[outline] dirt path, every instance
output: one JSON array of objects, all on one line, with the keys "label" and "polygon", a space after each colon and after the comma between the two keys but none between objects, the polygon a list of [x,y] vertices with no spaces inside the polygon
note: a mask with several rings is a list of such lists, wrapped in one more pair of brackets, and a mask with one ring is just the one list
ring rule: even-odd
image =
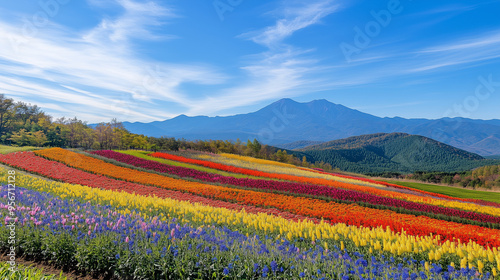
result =
[{"label": "dirt path", "polygon": [[[42,269],[44,274],[49,275],[54,275],[59,276],[62,272],[62,276],[67,277],[68,280],[101,280],[104,278],[95,278],[87,275],[87,276],[80,275],[73,271],[65,272],[50,265],[26,260],[22,258],[16,258],[16,264],[21,265],[25,267],[34,267],[32,268]],[[5,255],[0,255],[0,261],[5,262],[9,260],[9,257]]]}]

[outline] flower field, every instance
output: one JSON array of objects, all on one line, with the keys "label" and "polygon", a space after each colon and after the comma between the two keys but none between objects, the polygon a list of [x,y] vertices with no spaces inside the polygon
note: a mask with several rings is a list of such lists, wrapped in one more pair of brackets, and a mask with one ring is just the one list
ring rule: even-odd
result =
[{"label": "flower field", "polygon": [[[462,203],[463,199],[455,198],[437,194],[435,195],[438,199],[426,196],[418,196],[410,194],[397,192],[400,189],[410,189],[405,187],[400,187],[395,190],[382,189],[345,183],[317,178],[302,177],[282,174],[276,174],[231,166],[218,163],[213,163],[208,161],[198,160],[194,160],[174,155],[162,153],[154,153],[150,156],[163,158],[174,159],[184,162],[196,163],[201,165],[218,169],[268,178],[287,180],[302,183],[307,183],[315,185],[324,185],[332,187],[347,189],[362,192],[375,194],[382,197],[387,197],[394,198],[433,205],[470,210],[500,216],[500,209],[496,209],[491,207],[483,207],[481,205],[475,205],[468,203]],[[485,202],[486,205],[491,205],[491,202]],[[443,200],[442,198],[451,200],[452,201]]]},{"label": "flower field", "polygon": [[[260,177],[275,178],[291,180],[298,175],[305,177],[309,177],[349,183],[355,183],[377,187],[383,187],[386,185],[373,182],[366,182],[358,180],[354,178],[348,178],[337,176],[332,176],[328,174],[323,174],[310,169],[298,168],[292,165],[278,162],[274,162],[267,160],[257,159],[241,156],[224,154],[218,155],[206,154],[202,155],[196,154],[192,155],[193,158],[188,158],[176,155],[165,153],[155,153],[150,156],[166,159],[171,159],[176,161],[195,164],[220,170],[230,171],[236,173],[256,176]],[[292,175],[292,177],[288,176],[279,176],[282,175]]]},{"label": "flower field", "polygon": [[318,185],[317,186],[290,182],[280,182],[263,180],[247,179],[239,179],[231,177],[227,177],[186,168],[166,165],[160,163],[131,156],[112,151],[97,151],[92,153],[135,166],[170,174],[174,174],[181,177],[198,179],[207,182],[217,182],[224,184],[246,187],[264,190],[279,191],[287,193],[300,194],[306,194],[318,197],[324,197],[333,199],[338,201],[343,200],[379,206],[387,206],[391,208],[403,208],[410,210],[446,215],[452,217],[458,217],[486,223],[490,223],[500,226],[500,217],[471,212],[428,205],[396,199],[384,197],[379,197],[375,195],[347,190],[332,188],[326,186]]},{"label": "flower field", "polygon": [[187,168],[210,173],[226,176],[237,178],[242,178],[263,179],[260,177],[247,175],[243,174],[227,172],[202,166],[186,163],[164,159],[152,157],[149,156],[150,152],[133,150],[128,150],[126,151],[115,151],[123,154],[130,155],[143,159],[152,160],[172,166],[184,167]]},{"label": "flower field", "polygon": [[34,151],[21,151],[0,155],[0,162],[16,169],[15,208],[9,206],[11,194],[6,185],[13,171],[0,166],[0,219],[4,222],[0,228],[0,249],[5,252],[11,247],[7,242],[10,230],[7,226],[15,215],[16,231],[16,254],[27,259],[50,263],[55,266],[84,274],[119,279],[497,279],[500,268],[500,208],[497,204],[468,199],[460,199],[366,179],[299,168],[294,166],[233,155],[210,155],[191,158],[171,154],[105,150],[88,153],[51,148]]}]

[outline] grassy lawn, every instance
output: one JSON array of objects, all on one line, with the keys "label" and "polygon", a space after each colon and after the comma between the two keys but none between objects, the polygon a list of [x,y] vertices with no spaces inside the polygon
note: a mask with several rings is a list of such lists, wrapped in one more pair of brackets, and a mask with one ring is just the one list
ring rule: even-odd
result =
[{"label": "grassy lawn", "polygon": [[479,199],[482,200],[495,202],[500,203],[500,193],[494,192],[490,192],[473,190],[451,187],[435,185],[422,183],[410,182],[406,182],[390,180],[383,180],[391,183],[396,184],[413,188],[426,191],[442,194],[454,197],[463,198]]},{"label": "grassy lawn", "polygon": [[0,145],[0,154],[6,154],[14,152],[25,151],[29,151],[34,150],[41,149],[40,147],[36,147],[28,146],[20,147],[4,145]]}]

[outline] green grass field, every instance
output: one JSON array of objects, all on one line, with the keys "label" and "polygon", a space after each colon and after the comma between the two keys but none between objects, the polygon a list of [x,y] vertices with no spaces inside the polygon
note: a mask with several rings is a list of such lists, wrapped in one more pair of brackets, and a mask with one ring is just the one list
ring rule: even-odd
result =
[{"label": "green grass field", "polygon": [[495,202],[500,203],[500,193],[496,192],[491,192],[472,190],[460,188],[451,187],[429,184],[413,182],[408,182],[389,180],[383,180],[390,183],[391,183],[409,187],[421,190],[437,193],[459,198],[463,198],[478,199],[482,200]]},{"label": "green grass field", "polygon": [[0,154],[6,154],[14,152],[24,151],[28,151],[40,149],[42,148],[29,146],[20,147],[4,145],[0,145]]},{"label": "green grass field", "polygon": [[9,269],[10,265],[5,262],[0,262],[0,279],[19,280],[67,280],[67,278],[60,275],[59,276],[53,275],[48,275],[43,272],[43,270],[31,267],[27,267],[21,266],[17,267],[17,271],[12,273]]}]

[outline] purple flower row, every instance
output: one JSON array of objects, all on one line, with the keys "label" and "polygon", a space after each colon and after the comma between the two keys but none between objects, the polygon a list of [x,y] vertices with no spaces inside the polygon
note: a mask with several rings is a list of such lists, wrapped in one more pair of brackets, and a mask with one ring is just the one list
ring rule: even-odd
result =
[{"label": "purple flower row", "polygon": [[[361,279],[378,279],[389,275],[393,279],[472,279],[490,279],[490,272],[480,275],[474,268],[457,270],[450,266],[446,269],[436,263],[429,272],[425,271],[424,261],[418,261],[413,258],[398,259],[372,254],[364,254],[348,249],[357,247],[348,246],[346,250],[341,250],[330,242],[330,251],[319,244],[301,242],[300,249],[293,240],[265,238],[253,234],[248,236],[237,230],[218,226],[200,227],[191,223],[178,224],[177,219],[163,220],[157,216],[140,214],[132,209],[131,214],[120,214],[113,206],[82,202],[73,198],[62,199],[52,194],[16,187],[18,206],[15,211],[17,230],[24,233],[15,245],[22,249],[25,257],[48,262],[66,269],[101,275],[113,275],[120,279],[160,279],[160,273],[175,279],[184,279],[186,274],[197,275],[205,280],[216,274],[225,279],[349,279],[353,277]],[[0,219],[10,221],[7,186],[0,186]],[[5,235],[11,228],[0,222],[0,234]],[[9,248],[7,242],[0,242],[1,249]],[[247,277],[241,277],[242,272],[246,273]]]}]

